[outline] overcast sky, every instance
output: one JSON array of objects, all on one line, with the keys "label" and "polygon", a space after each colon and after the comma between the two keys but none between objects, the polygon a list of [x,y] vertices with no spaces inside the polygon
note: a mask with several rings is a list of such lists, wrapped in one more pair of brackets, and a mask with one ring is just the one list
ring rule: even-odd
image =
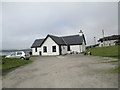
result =
[{"label": "overcast sky", "polygon": [[101,31],[103,28],[105,32],[105,36],[116,34],[118,34],[118,3],[116,2],[111,2],[107,3],[103,2],[84,2],[86,3],[80,2],[53,2],[7,2],[3,2],[2,5],[2,41],[3,49],[19,49],[30,48],[35,39],[41,38],[45,38],[47,34],[50,34],[58,36],[73,35],[78,34],[79,30],[81,30],[82,29],[85,35],[86,39],[87,45],[91,45],[94,44],[94,37],[96,37],[96,40],[103,36]]}]

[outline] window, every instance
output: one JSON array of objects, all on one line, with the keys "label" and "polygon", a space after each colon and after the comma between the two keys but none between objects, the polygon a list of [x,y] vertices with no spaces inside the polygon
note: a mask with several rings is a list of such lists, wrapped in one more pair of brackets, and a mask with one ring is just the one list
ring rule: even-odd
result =
[{"label": "window", "polygon": [[103,44],[100,45],[103,46]]},{"label": "window", "polygon": [[56,46],[52,46],[52,52],[56,52]]},{"label": "window", "polygon": [[37,52],[37,46],[35,49],[35,52]]},{"label": "window", "polygon": [[17,55],[22,55],[22,52],[17,52]]},{"label": "window", "polygon": [[70,51],[70,46],[67,46],[67,51]]},{"label": "window", "polygon": [[11,56],[15,56],[17,54],[15,52],[11,54]]},{"label": "window", "polygon": [[47,46],[44,46],[43,48],[43,52],[47,52]]}]

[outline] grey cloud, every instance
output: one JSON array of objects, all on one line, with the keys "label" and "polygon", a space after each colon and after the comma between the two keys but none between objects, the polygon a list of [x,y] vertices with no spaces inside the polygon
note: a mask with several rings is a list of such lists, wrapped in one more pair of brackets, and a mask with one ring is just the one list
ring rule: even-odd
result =
[{"label": "grey cloud", "polygon": [[0,2],[0,49],[2,49],[2,4]]},{"label": "grey cloud", "polygon": [[94,44],[93,38],[95,35],[96,39],[97,39],[102,36],[101,32],[101,28],[105,30],[105,35],[110,35],[119,33],[118,32],[117,24],[118,16],[117,10],[118,12],[117,2],[115,3],[75,3],[71,2],[65,3],[66,2],[58,3],[37,3],[31,2],[33,3],[26,2],[28,3],[23,2],[19,3],[3,3],[2,7],[3,21],[3,49],[10,49],[17,48],[15,49],[24,48],[30,48],[30,46],[36,38],[43,38],[48,34],[61,35],[65,35],[78,34],[79,30],[82,28],[86,36],[87,44],[88,45]]}]

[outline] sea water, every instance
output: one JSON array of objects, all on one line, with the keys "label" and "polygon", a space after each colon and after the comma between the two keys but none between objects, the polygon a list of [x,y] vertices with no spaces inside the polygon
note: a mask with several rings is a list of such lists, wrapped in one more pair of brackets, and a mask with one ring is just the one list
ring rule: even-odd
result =
[{"label": "sea water", "polygon": [[11,54],[13,52],[0,52],[0,56],[4,56],[5,54],[5,56]]}]

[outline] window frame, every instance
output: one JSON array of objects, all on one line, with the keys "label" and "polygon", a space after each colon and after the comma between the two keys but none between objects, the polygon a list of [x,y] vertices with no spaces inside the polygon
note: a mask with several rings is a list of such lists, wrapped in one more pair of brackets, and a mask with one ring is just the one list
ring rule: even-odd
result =
[{"label": "window frame", "polygon": [[52,46],[52,52],[56,52],[56,46]]},{"label": "window frame", "polygon": [[43,52],[46,53],[47,53],[47,46],[43,46]]}]

